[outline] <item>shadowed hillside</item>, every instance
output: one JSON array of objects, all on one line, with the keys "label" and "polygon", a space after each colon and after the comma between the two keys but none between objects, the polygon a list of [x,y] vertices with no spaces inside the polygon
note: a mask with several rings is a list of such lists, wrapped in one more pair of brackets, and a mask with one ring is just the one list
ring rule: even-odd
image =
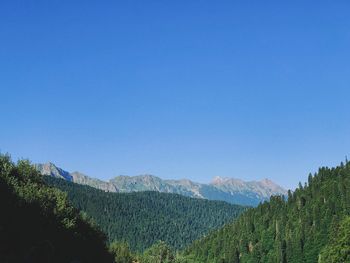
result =
[{"label": "shadowed hillside", "polygon": [[28,161],[20,161],[16,164],[12,163],[8,156],[0,155],[0,208],[2,212],[0,218],[0,262],[9,263],[15,263],[19,262],[34,263],[90,262],[114,262],[106,248],[104,235],[95,227],[81,216],[79,212],[68,203],[66,194],[57,189],[48,186],[42,181],[42,177]]}]

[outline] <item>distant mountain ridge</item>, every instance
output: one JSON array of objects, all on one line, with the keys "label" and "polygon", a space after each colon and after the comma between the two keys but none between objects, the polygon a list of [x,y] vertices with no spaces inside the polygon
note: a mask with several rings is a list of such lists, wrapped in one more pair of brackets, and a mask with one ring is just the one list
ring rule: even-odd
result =
[{"label": "distant mountain ridge", "polygon": [[95,178],[90,177],[79,172],[74,172],[70,173],[60,168],[59,168],[54,164],[50,162],[43,164],[35,164],[35,166],[42,175],[45,175],[57,178],[59,178],[72,182],[84,185],[88,185],[95,188],[110,192],[118,192],[118,191],[114,185],[108,182],[103,181]]},{"label": "distant mountain ridge", "polygon": [[111,179],[108,182],[93,178],[78,172],[70,173],[60,168],[49,162],[49,163],[35,165],[41,174],[63,179],[72,182],[84,185],[88,185],[109,192],[128,192],[151,191],[170,193],[175,193],[190,197],[225,201],[234,204],[256,206],[261,202],[269,199],[271,195],[286,195],[287,191],[267,178],[260,181],[252,181],[248,182],[238,179],[215,176],[210,184],[204,184],[191,181],[187,179],[173,180],[164,180],[156,176],[147,174],[135,176],[128,176],[122,175]]}]

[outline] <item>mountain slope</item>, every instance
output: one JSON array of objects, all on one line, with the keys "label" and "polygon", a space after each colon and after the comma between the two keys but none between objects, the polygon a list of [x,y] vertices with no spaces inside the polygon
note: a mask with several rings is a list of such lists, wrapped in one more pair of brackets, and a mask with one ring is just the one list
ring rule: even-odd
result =
[{"label": "mountain slope", "polygon": [[[350,214],[350,162],[335,168],[321,167],[316,175],[309,175],[308,184],[304,186],[300,185],[293,193],[288,192],[288,200],[278,196],[272,197],[270,202],[266,202],[245,212],[234,222],[193,243],[184,253],[188,258],[192,258],[192,262],[208,262],[212,263],[219,262],[252,262],[256,263],[263,262],[297,263],[304,262],[311,263],[348,262],[344,260],[350,258],[350,247],[346,238],[350,236],[350,230],[347,218]],[[339,229],[344,229],[345,233],[339,233]],[[341,236],[341,241],[336,237]]]},{"label": "mountain slope", "polygon": [[110,183],[94,178],[92,178],[83,174],[79,172],[76,172],[70,173],[62,169],[57,167],[57,166],[50,162],[43,164],[35,164],[36,169],[43,175],[51,176],[51,177],[63,179],[70,182],[73,182],[84,185],[88,185],[104,191],[113,192],[118,192],[118,191],[114,185]]},{"label": "mountain slope", "polygon": [[1,212],[0,221],[0,262],[15,263],[20,262],[51,263],[74,262],[83,262],[90,263],[101,262],[112,263],[113,259],[107,250],[104,235],[85,219],[68,203],[66,195],[62,192],[46,185],[42,180],[42,176],[26,161],[20,161],[16,164],[12,163],[8,156],[0,155],[0,208]]},{"label": "mountain slope", "polygon": [[193,182],[187,179],[177,180],[164,180],[158,177],[151,175],[127,176],[118,176],[107,182],[89,177],[78,172],[69,173],[57,167],[51,163],[37,165],[38,170],[44,175],[48,175],[54,177],[77,183],[91,186],[109,192],[128,192],[151,191],[180,194],[185,196],[213,200],[220,200],[235,204],[255,206],[261,202],[269,199],[271,195],[287,195],[286,190],[267,179],[260,181],[245,182],[241,180],[230,178],[215,177],[213,181],[209,184],[204,184]]},{"label": "mountain slope", "polygon": [[133,250],[142,251],[152,245],[159,240],[164,241],[173,247],[178,249],[186,246],[196,239],[212,230],[221,226],[237,217],[245,208],[241,206],[229,204],[225,202],[215,201],[185,197],[180,195],[155,192],[113,193],[106,192],[87,186],[77,184],[52,177],[45,177],[45,180],[50,184],[68,193],[68,198],[76,208],[82,210],[92,217],[95,221],[108,236],[111,241],[127,241]]}]

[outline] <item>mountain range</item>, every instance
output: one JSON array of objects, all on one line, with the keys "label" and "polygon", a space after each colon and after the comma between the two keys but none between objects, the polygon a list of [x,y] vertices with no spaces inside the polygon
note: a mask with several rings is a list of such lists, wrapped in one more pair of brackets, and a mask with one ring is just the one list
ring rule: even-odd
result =
[{"label": "mountain range", "polygon": [[156,176],[152,175],[125,176],[123,175],[112,178],[108,182],[93,178],[78,172],[68,172],[56,166],[55,164],[48,162],[48,163],[35,165],[39,172],[43,175],[64,179],[64,180],[90,186],[109,192],[129,192],[152,191],[171,193],[175,193],[186,196],[204,199],[225,201],[234,204],[246,205],[251,206],[255,206],[264,201],[269,200],[272,195],[286,195],[287,191],[285,189],[268,179],[264,179],[260,181],[251,181],[247,182],[239,179],[215,176],[210,184],[206,184],[194,182],[187,179],[173,180],[164,180]]}]

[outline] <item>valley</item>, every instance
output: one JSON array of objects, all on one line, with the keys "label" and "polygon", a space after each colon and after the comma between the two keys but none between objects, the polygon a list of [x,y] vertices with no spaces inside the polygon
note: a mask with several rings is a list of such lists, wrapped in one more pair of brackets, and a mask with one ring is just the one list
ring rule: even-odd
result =
[{"label": "valley", "polygon": [[[316,174],[309,174],[308,182],[293,191],[288,191],[287,196],[276,195],[254,207],[245,207],[221,201],[215,201],[159,191],[147,191],[113,192],[82,184],[74,183],[74,175],[58,168],[56,175],[43,175],[43,171],[39,172],[37,165],[32,165],[27,161],[12,162],[8,155],[0,155],[0,164],[1,210],[6,211],[0,222],[0,256],[1,262],[14,262],[15,258],[19,259],[27,257],[36,262],[65,262],[69,259],[77,258],[87,262],[131,262],[149,263],[153,262],[200,263],[222,263],[271,262],[294,263],[304,262],[311,263],[350,262],[350,247],[347,241],[350,237],[349,217],[350,211],[350,162],[346,161],[335,168],[321,167]],[[16,239],[22,242],[15,245]]]}]

